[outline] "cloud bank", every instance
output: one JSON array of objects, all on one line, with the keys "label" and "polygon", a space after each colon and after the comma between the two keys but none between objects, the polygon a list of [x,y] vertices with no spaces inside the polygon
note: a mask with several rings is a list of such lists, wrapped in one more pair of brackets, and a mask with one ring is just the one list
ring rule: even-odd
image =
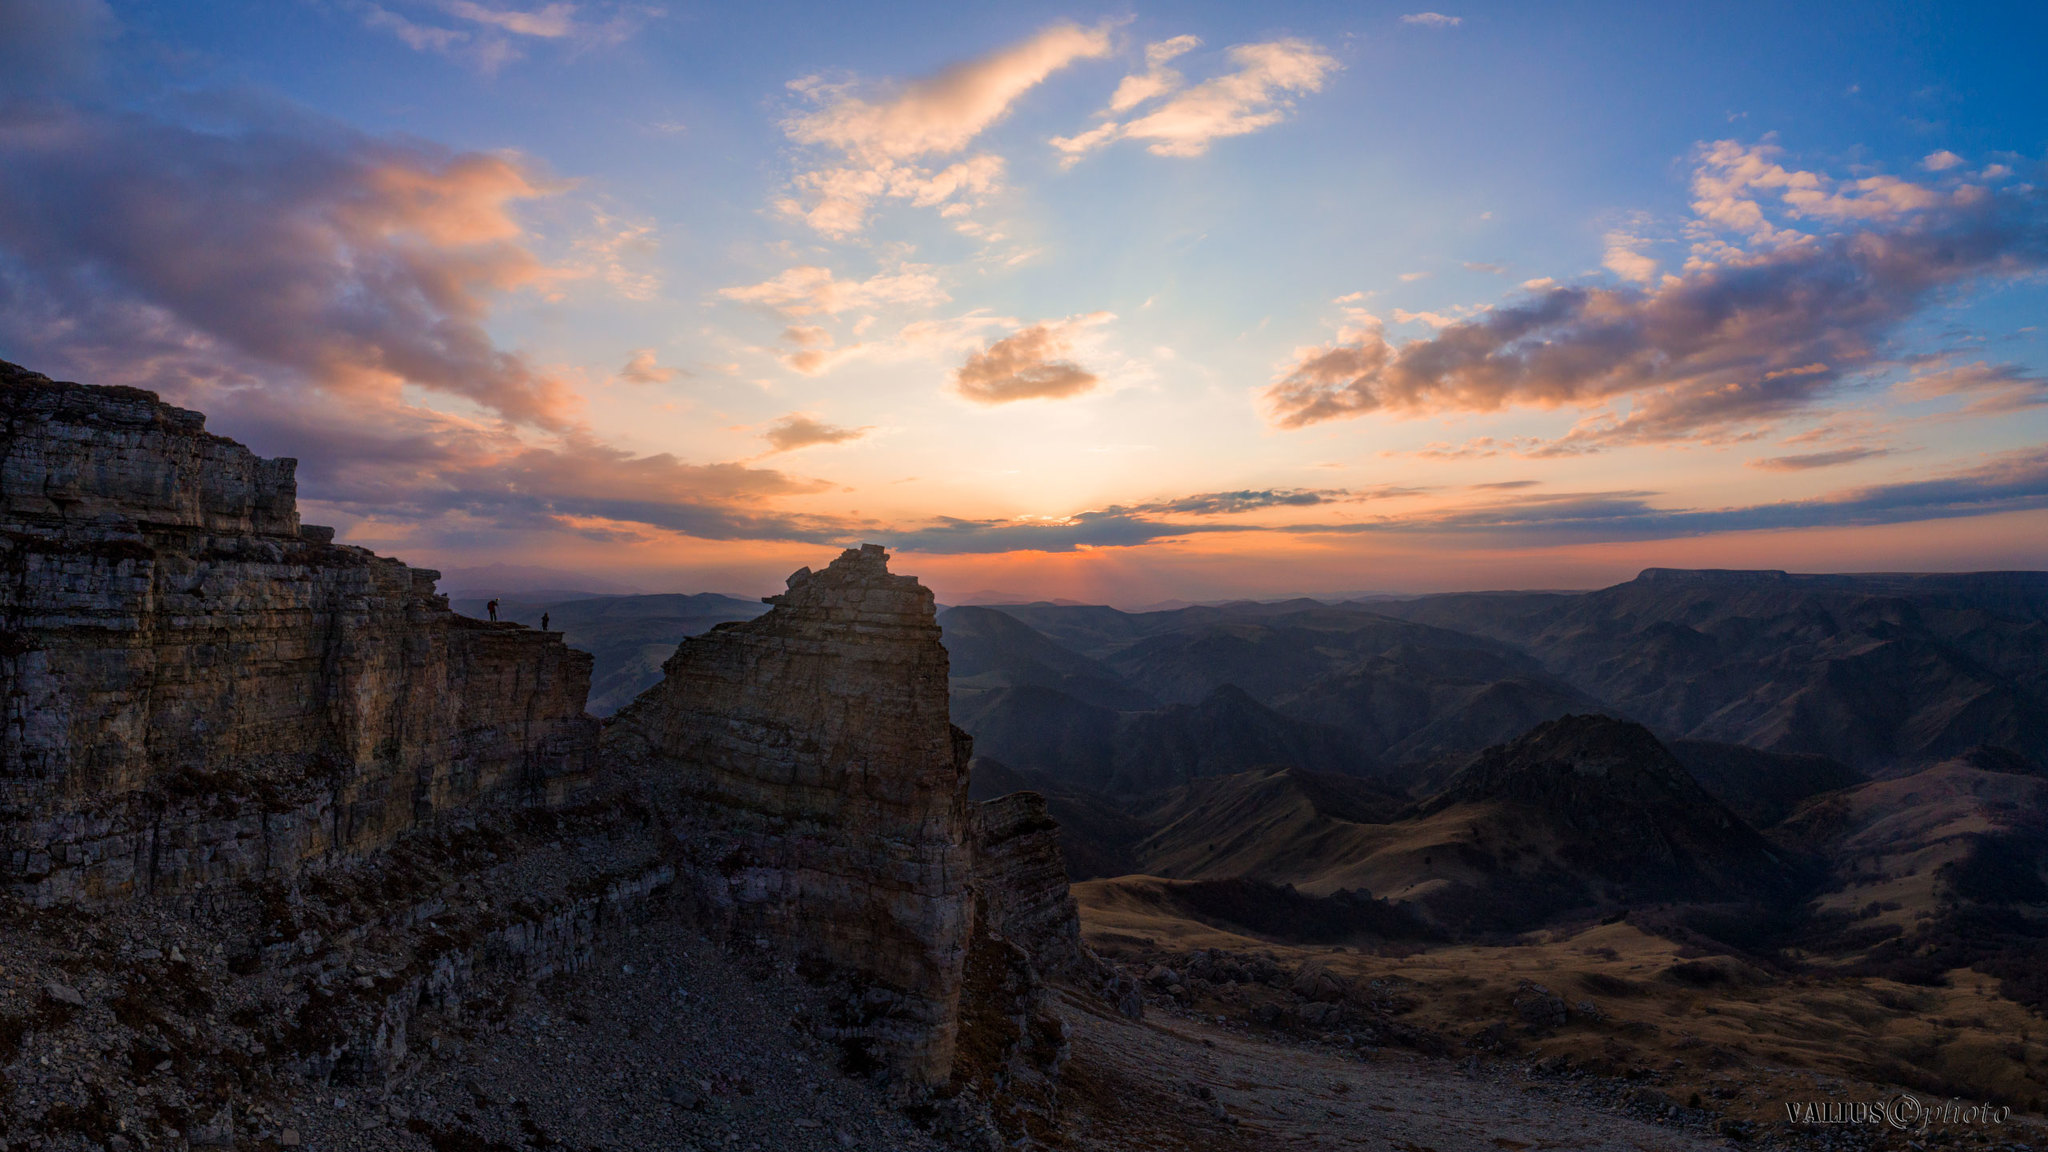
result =
[{"label": "cloud bank", "polygon": [[62,316],[37,342],[76,340],[121,356],[232,357],[298,374],[315,387],[345,393],[391,396],[407,385],[467,400],[512,421],[553,429],[567,427],[574,397],[561,380],[495,345],[483,326],[493,298],[511,290],[544,285],[553,274],[530,250],[512,210],[519,202],[549,195],[554,187],[520,157],[448,150],[424,142],[371,137],[329,124],[257,122],[229,131],[204,131],[133,115],[93,114],[56,105],[0,111],[0,301],[23,328]]},{"label": "cloud bank", "polygon": [[[1381,411],[1405,415],[1493,411],[1512,406],[1596,408],[1577,428],[1533,454],[1571,454],[1629,443],[1732,436],[1770,418],[1806,409],[1856,373],[1882,364],[1887,338],[1943,289],[1985,277],[2007,277],[2048,268],[2048,215],[2037,192],[1992,190],[1962,181],[1927,187],[1880,176],[1838,183],[1776,165],[1771,148],[1746,148],[1724,142],[1704,148],[1694,184],[1698,228],[1685,271],[1644,286],[1571,285],[1534,288],[1526,299],[1447,326],[1432,337],[1394,345],[1375,323],[1351,329],[1332,344],[1303,350],[1264,393],[1273,423],[1286,429]],[[1809,234],[1775,223],[1761,201],[1768,196],[1792,219],[1844,226],[1837,232]],[[1651,274],[1624,262],[1624,275]]]},{"label": "cloud bank", "polygon": [[2003,454],[1970,468],[1920,480],[1852,488],[1811,499],[1713,509],[1658,508],[1649,501],[1660,494],[1646,491],[1541,493],[1488,499],[1343,522],[1263,524],[1201,520],[1189,523],[1161,519],[1157,511],[1177,501],[1085,512],[1067,518],[1032,520],[973,520],[943,518],[923,527],[878,535],[899,549],[954,554],[1018,551],[1065,552],[1104,547],[1131,547],[1221,532],[1277,533],[1295,536],[1385,534],[1485,537],[1498,544],[1556,544],[1670,539],[1728,532],[1901,524],[2048,508],[2048,449],[2034,448]]}]

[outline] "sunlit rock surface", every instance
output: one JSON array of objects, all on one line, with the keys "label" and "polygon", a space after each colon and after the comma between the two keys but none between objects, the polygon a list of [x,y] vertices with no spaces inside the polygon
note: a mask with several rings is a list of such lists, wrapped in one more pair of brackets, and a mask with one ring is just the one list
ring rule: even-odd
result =
[{"label": "sunlit rock surface", "polygon": [[457,617],[434,591],[435,573],[332,542],[333,530],[300,525],[291,459],[266,460],[205,429],[203,415],[164,404],[148,391],[67,384],[0,362],[0,815],[0,869],[9,888],[38,903],[98,901],[270,875],[375,849],[441,811],[499,793],[542,802],[565,800],[594,766],[598,725],[583,713],[591,660],[550,635]]}]

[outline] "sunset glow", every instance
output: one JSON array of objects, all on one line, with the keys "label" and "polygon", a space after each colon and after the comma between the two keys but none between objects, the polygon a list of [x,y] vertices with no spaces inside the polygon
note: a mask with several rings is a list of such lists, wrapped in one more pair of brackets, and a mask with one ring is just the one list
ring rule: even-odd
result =
[{"label": "sunset glow", "polygon": [[1608,584],[1649,566],[1899,571],[2048,565],[2048,102],[2039,97],[2040,13],[1917,6],[1740,7],[1671,15],[1633,4],[1559,9],[1495,3],[1435,14],[1352,4],[1135,8],[387,2],[24,6],[0,28],[0,357],[65,380],[152,388],[265,455],[296,457],[305,514],[350,541],[422,566],[537,565],[644,590],[760,592],[846,543],[882,542],[945,600],[986,593],[1105,602]]}]

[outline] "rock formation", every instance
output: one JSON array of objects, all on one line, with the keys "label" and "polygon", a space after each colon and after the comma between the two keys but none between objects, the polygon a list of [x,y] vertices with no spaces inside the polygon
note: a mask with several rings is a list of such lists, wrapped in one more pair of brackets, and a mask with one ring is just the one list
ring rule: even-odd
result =
[{"label": "rock formation", "polygon": [[138,390],[70,385],[0,362],[0,753],[0,870],[8,887],[37,903],[103,901],[291,871],[302,863],[363,854],[436,813],[499,792],[561,802],[594,765],[598,725],[583,713],[590,659],[549,635],[457,617],[433,588],[437,574],[332,542],[333,530],[299,524],[292,459],[266,460],[204,429],[204,417]]},{"label": "rock formation", "polygon": [[991,931],[1025,948],[1036,970],[1045,975],[1072,973],[1085,957],[1079,944],[1079,910],[1070,890],[1058,840],[1059,825],[1050,817],[1046,798],[1035,792],[1019,791],[972,805],[975,834],[973,873],[983,921]]},{"label": "rock formation", "polygon": [[[971,740],[948,721],[947,663],[930,593],[869,545],[793,578],[765,615],[684,641],[655,686],[603,728],[584,712],[591,662],[553,634],[456,616],[427,572],[333,541],[333,531],[299,524],[292,460],[264,460],[146,392],[63,383],[0,363],[0,901],[68,908],[51,918],[0,915],[0,1067],[19,1067],[7,1038],[37,1032],[37,1050],[124,1053],[61,1075],[0,1073],[0,1142],[43,1137],[81,1122],[51,1091],[58,1079],[82,1092],[97,1119],[171,1140],[233,1131],[235,1109],[287,1084],[387,1089],[419,1064],[419,1038],[474,1033],[540,979],[585,969],[630,926],[682,901],[708,930],[743,951],[796,956],[818,987],[818,1014],[792,1023],[887,1072],[901,1096],[937,1102],[940,1127],[1010,1139],[1054,1126],[1065,1030],[1049,1008],[1048,973],[1100,984],[1114,975],[1084,950],[1046,802],[1026,792],[975,805],[966,798]],[[38,980],[64,989],[63,1007],[22,1018],[9,1011]],[[234,1052],[234,1079],[212,1074]]]},{"label": "rock formation", "polygon": [[951,1063],[969,921],[968,738],[948,721],[947,666],[931,593],[911,577],[890,575],[880,546],[846,551],[824,571],[798,570],[766,615],[685,640],[664,669],[665,679],[616,716],[606,735],[607,754],[644,771],[656,803],[675,802],[679,829],[705,903],[744,937],[763,937],[856,976],[868,985],[859,1017],[842,1023],[850,1039],[872,1043],[877,1057],[917,1083],[943,1083]]}]

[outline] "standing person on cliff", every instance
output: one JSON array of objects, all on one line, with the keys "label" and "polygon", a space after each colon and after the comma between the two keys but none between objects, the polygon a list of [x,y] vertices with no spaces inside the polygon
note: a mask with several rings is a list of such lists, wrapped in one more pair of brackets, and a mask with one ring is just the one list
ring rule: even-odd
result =
[{"label": "standing person on cliff", "polygon": [[543,632],[549,631],[549,614],[544,612],[541,618],[541,628]]},{"label": "standing person on cliff", "polygon": [[494,622],[498,622],[498,613],[499,601],[495,598],[488,600],[486,605],[489,621]]}]

